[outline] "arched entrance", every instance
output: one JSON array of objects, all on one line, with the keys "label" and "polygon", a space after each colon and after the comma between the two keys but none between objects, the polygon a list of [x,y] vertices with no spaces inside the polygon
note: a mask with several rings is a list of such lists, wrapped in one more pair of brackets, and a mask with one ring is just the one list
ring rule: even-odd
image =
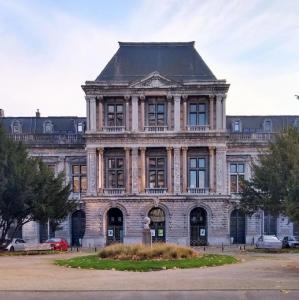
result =
[{"label": "arched entrance", "polygon": [[277,216],[269,214],[271,213],[265,212],[264,212],[264,235],[277,235]]},{"label": "arched entrance", "polygon": [[236,210],[233,210],[230,216],[230,235],[233,244],[245,244],[245,214],[239,210],[238,209],[234,209]]},{"label": "arched entrance", "polygon": [[117,208],[111,208],[107,213],[107,231],[106,235],[107,239],[107,245],[115,243],[122,243],[123,241],[123,215],[121,210]]},{"label": "arched entrance", "polygon": [[207,214],[206,210],[200,207],[198,207],[193,209],[190,213],[190,245],[193,246],[198,246],[207,245],[207,239],[208,235],[207,228]]},{"label": "arched entrance", "polygon": [[72,246],[78,246],[78,247],[82,246],[82,240],[84,236],[85,232],[86,220],[86,216],[84,211],[82,210],[77,210],[72,214],[71,221],[71,235],[72,233],[71,238],[72,236],[71,242]]},{"label": "arched entrance", "polygon": [[166,240],[165,227],[165,214],[163,210],[161,208],[157,207],[155,208],[153,208],[149,211],[148,216],[151,220],[150,224],[150,228],[152,233],[152,242],[165,242]]}]

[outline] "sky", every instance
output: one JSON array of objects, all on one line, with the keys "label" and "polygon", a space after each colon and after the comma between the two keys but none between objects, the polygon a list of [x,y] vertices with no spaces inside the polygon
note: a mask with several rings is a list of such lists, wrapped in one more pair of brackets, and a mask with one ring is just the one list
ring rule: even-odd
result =
[{"label": "sky", "polygon": [[94,80],[118,49],[118,41],[129,42],[178,42],[195,41],[195,47],[218,79],[226,79],[230,86],[227,98],[227,114],[234,115],[289,115],[299,114],[299,102],[294,95],[299,93],[299,0],[138,0],[81,0],[0,0],[0,108],[4,109],[6,116],[32,116],[38,108],[43,116],[67,115],[85,116],[85,100],[81,86],[87,80]]}]

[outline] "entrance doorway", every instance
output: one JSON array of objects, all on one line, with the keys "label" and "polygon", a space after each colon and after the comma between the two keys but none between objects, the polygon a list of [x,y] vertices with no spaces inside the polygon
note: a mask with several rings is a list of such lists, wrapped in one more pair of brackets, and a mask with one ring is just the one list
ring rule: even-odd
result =
[{"label": "entrance doorway", "polygon": [[115,243],[123,243],[123,215],[120,209],[116,208],[110,208],[107,214],[107,231],[106,235],[107,239],[107,245],[109,245]]},{"label": "entrance doorway", "polygon": [[82,240],[84,236],[85,232],[86,220],[85,212],[82,210],[78,210],[73,213],[71,218],[72,232],[72,238],[71,242],[72,246],[79,247],[83,246],[82,245]]},{"label": "entrance doorway", "polygon": [[239,210],[237,209],[236,209],[232,211],[230,218],[230,235],[233,244],[245,244],[245,223],[246,225],[245,218],[245,214]]},{"label": "entrance doorway", "polygon": [[150,226],[152,237],[152,242],[164,242],[166,241],[165,228],[165,215],[164,211],[160,208],[152,208],[149,213],[148,216],[150,218],[151,222],[150,221]]},{"label": "entrance doorway", "polygon": [[190,245],[193,246],[200,246],[207,245],[207,239],[208,235],[207,228],[207,214],[205,209],[198,207],[193,209],[190,213]]}]

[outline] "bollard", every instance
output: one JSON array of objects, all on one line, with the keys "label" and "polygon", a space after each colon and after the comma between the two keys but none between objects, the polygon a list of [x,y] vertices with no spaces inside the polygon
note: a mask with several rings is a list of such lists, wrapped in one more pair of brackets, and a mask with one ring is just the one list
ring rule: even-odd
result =
[{"label": "bollard", "polygon": [[77,252],[79,252],[79,248],[77,246]]},{"label": "bollard", "polygon": [[222,253],[224,250],[224,244],[222,242]]},{"label": "bollard", "polygon": [[244,247],[243,248],[245,252],[246,248],[245,244],[244,243]]},{"label": "bollard", "polygon": [[205,247],[205,245],[203,250],[205,251],[206,250]]},{"label": "bollard", "polygon": [[241,252],[242,249],[240,245],[239,249]]},{"label": "bollard", "polygon": [[97,252],[97,248],[96,247],[94,248],[95,252]]}]

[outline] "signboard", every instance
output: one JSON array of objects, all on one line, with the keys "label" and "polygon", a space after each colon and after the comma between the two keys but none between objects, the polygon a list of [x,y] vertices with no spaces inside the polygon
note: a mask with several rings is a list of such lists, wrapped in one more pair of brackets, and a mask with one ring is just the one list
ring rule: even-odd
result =
[{"label": "signboard", "polygon": [[149,230],[151,231],[151,236],[154,237],[155,237],[155,230],[153,229]]},{"label": "signboard", "polygon": [[164,233],[163,229],[158,229],[158,237],[163,237],[164,235]]},{"label": "signboard", "polygon": [[205,229],[200,229],[200,236],[205,236]]},{"label": "signboard", "polygon": [[113,230],[108,230],[108,237],[113,237]]}]

